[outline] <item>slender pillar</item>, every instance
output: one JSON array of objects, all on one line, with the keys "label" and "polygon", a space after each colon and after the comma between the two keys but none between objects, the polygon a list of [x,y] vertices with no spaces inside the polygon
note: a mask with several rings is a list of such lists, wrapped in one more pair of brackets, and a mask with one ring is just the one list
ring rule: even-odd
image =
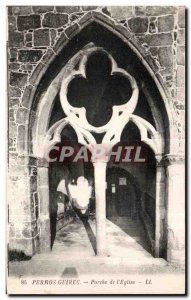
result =
[{"label": "slender pillar", "polygon": [[96,208],[96,251],[98,256],[105,256],[106,254],[106,170],[107,162],[105,161],[95,161],[94,163],[93,161],[94,169],[95,190]]},{"label": "slender pillar", "polygon": [[48,169],[48,165],[46,161],[42,159],[39,159],[38,164],[38,189],[40,200],[40,212],[39,216],[40,234],[40,252],[45,252],[50,251],[50,230],[49,201],[49,188]]},{"label": "slender pillar", "polygon": [[156,213],[155,222],[155,257],[159,257],[162,253],[164,247],[163,240],[164,234],[163,229],[164,231],[163,226],[165,218],[165,191],[166,193],[165,184],[165,167],[161,157],[156,157],[157,162],[156,171],[156,210],[155,215]]},{"label": "slender pillar", "polygon": [[185,260],[185,170],[184,161],[183,157],[169,155],[166,157],[167,165],[167,169],[168,191],[168,199],[167,208],[168,212],[167,219],[167,260],[172,263],[184,264]]}]

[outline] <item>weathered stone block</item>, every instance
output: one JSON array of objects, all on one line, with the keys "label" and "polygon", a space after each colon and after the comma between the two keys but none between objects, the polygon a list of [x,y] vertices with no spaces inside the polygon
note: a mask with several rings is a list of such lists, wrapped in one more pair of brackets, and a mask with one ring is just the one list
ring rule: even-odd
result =
[{"label": "weathered stone block", "polygon": [[39,169],[38,167],[38,172],[39,176],[38,181],[38,185],[42,187],[43,188],[48,188],[48,168],[44,167],[40,167]]},{"label": "weathered stone block", "polygon": [[33,6],[32,8],[35,14],[36,13],[43,13],[50,12],[54,10],[54,6]]},{"label": "weathered stone block", "polygon": [[10,98],[9,101],[9,107],[14,108],[18,108],[19,104],[19,99],[17,98]]},{"label": "weathered stone block", "polygon": [[12,12],[12,6],[8,6],[7,8],[8,14],[8,16],[12,16],[13,15]]},{"label": "weathered stone block", "polygon": [[47,215],[47,219],[43,218],[43,221],[40,222],[41,232],[40,247],[40,251],[43,252],[49,252],[50,250],[50,220],[48,216]]},{"label": "weathered stone block", "polygon": [[[33,237],[37,235],[38,233],[38,228],[36,220],[34,220],[31,225],[32,227],[32,235]],[[36,212],[36,219],[38,219],[38,215],[39,215],[38,211],[38,207],[35,208],[36,210],[35,214]]]},{"label": "weathered stone block", "polygon": [[102,8],[102,12],[107,15],[110,16],[111,16],[111,14],[110,9],[106,6]]},{"label": "weathered stone block", "polygon": [[134,11],[135,11],[135,15],[139,16],[144,15],[145,15],[146,11],[146,6],[135,6]]},{"label": "weathered stone block", "polygon": [[44,65],[45,64],[52,62],[56,56],[56,55],[53,51],[53,50],[49,48],[46,53],[43,57],[41,61]]},{"label": "weathered stone block", "polygon": [[80,10],[80,6],[56,6],[56,11],[60,13],[68,13],[79,12]]},{"label": "weathered stone block", "polygon": [[174,17],[173,15],[169,15],[167,16],[159,17],[158,20],[158,31],[161,32],[165,32],[172,31],[174,27]]},{"label": "weathered stone block", "polygon": [[20,64],[18,63],[13,63],[15,62],[9,64],[9,69],[12,70],[18,70],[20,68]]},{"label": "weathered stone block", "polygon": [[125,18],[125,20],[130,17],[133,16],[133,11],[132,6],[121,7],[119,6],[111,6],[110,8],[111,12],[111,16],[119,20],[124,20]]},{"label": "weathered stone block", "polygon": [[34,251],[33,248],[33,240],[31,239],[10,239],[9,242],[9,250],[13,250],[16,251],[17,249],[19,254],[22,251],[25,255],[29,256],[28,255],[32,256],[34,254],[33,251]]},{"label": "weathered stone block", "polygon": [[148,18],[146,17],[138,17],[130,19],[128,21],[129,28],[135,33],[143,33],[147,31],[148,27]]},{"label": "weathered stone block", "polygon": [[31,103],[31,99],[34,95],[35,91],[35,88],[31,85],[30,85],[26,86],[26,87],[23,94],[22,101],[22,105],[27,108],[30,108]]},{"label": "weathered stone block", "polygon": [[18,88],[14,87],[10,87],[9,90],[9,97],[20,97],[21,95],[21,90]]},{"label": "weathered stone block", "polygon": [[27,124],[29,120],[29,111],[25,108],[20,108],[17,110],[16,119],[16,123],[21,124]]},{"label": "weathered stone block", "polygon": [[21,69],[26,71],[30,71],[33,70],[33,65],[29,64],[23,64],[22,66],[21,64]]},{"label": "weathered stone block", "polygon": [[57,36],[57,31],[55,29],[51,29],[50,31],[51,41],[51,46],[53,46],[55,42],[55,40]]},{"label": "weathered stone block", "polygon": [[[29,167],[29,172],[30,176],[37,176],[37,166],[32,165],[32,166]],[[37,163],[36,161],[35,163]]]},{"label": "weathered stone block", "polygon": [[17,49],[15,48],[10,48],[10,54],[11,58],[12,58],[16,59],[17,57]]},{"label": "weathered stone block", "polygon": [[13,109],[9,109],[9,121],[15,121],[15,110]]},{"label": "weathered stone block", "polygon": [[154,73],[157,73],[159,69],[158,65],[157,65],[155,60],[149,55],[151,54],[149,54],[145,56],[145,59],[151,68]]},{"label": "weathered stone block", "polygon": [[125,38],[129,39],[133,36],[132,35],[130,31],[125,28],[127,27],[125,27],[121,24],[117,24],[115,28],[117,28],[115,29],[121,33],[119,34],[122,34]]},{"label": "weathered stone block", "polygon": [[157,56],[158,54],[158,47],[150,47],[150,51],[152,56]]},{"label": "weathered stone block", "polygon": [[17,152],[22,155],[23,154],[25,154],[27,150],[26,140],[26,136],[27,130],[28,127],[24,125],[18,125],[18,135],[17,148]]},{"label": "weathered stone block", "polygon": [[13,86],[18,87],[22,87],[27,83],[28,75],[26,74],[19,73],[15,72],[11,72],[10,77],[10,85]]},{"label": "weathered stone block", "polygon": [[[82,27],[86,25],[85,24],[89,22],[90,19],[91,21],[94,12],[88,11],[90,12],[85,13],[79,20],[78,24]],[[104,18],[104,15],[103,16]]]},{"label": "weathered stone block", "polygon": [[185,43],[185,30],[183,29],[179,30],[178,31],[178,37],[177,41],[179,45],[184,45]]},{"label": "weathered stone block", "polygon": [[50,42],[49,29],[38,29],[34,31],[34,46],[49,46]]},{"label": "weathered stone block", "polygon": [[36,192],[33,194],[35,206],[38,206],[39,204],[39,197],[38,192]]},{"label": "weathered stone block", "polygon": [[36,176],[32,176],[30,177],[30,181],[31,185],[30,183],[31,190],[32,192],[36,192],[37,190],[37,177]]},{"label": "weathered stone block", "polygon": [[9,238],[13,238],[15,235],[15,231],[14,224],[10,224],[9,227]]},{"label": "weathered stone block", "polygon": [[178,10],[178,24],[180,28],[185,28],[185,8],[184,7],[180,7]]},{"label": "weathered stone block", "polygon": [[16,30],[16,18],[13,16],[9,16],[8,18],[9,30],[12,31]]},{"label": "weathered stone block", "polygon": [[26,43],[27,42],[31,42],[32,40],[32,33],[27,33],[25,36]]},{"label": "weathered stone block", "polygon": [[71,25],[70,27],[66,28],[65,32],[66,36],[70,39],[78,32],[80,31],[80,29],[78,25],[79,24],[74,23],[76,24]]},{"label": "weathered stone block", "polygon": [[185,67],[183,66],[178,66],[177,71],[177,87],[184,87],[185,85]]},{"label": "weathered stone block", "polygon": [[30,6],[12,6],[12,13],[15,15],[30,15],[32,12],[32,10]]},{"label": "weathered stone block", "polygon": [[158,51],[159,61],[161,66],[166,67],[171,67],[173,63],[173,56],[172,47],[160,47]]},{"label": "weathered stone block", "polygon": [[97,9],[97,6],[82,6],[82,10],[84,11],[88,11]]},{"label": "weathered stone block", "polygon": [[[17,138],[9,138],[9,139],[8,143],[9,147],[13,147],[14,145],[14,140]],[[9,170],[10,170],[10,169],[9,168]]]},{"label": "weathered stone block", "polygon": [[33,85],[37,85],[38,83],[39,78],[43,75],[41,74],[44,74],[46,69],[45,68],[44,64],[43,64],[40,62],[36,67],[29,80],[29,83]]},{"label": "weathered stone block", "polygon": [[17,135],[17,127],[15,122],[9,122],[9,137],[16,137]]},{"label": "weathered stone block", "polygon": [[147,6],[146,9],[146,15],[151,16],[156,16],[170,14],[174,14],[176,13],[176,9],[178,9],[174,6]]},{"label": "weathered stone block", "polygon": [[160,33],[162,34],[158,34],[146,35],[145,38],[146,41],[149,46],[168,46],[172,45],[173,41],[172,34],[168,33]]},{"label": "weathered stone block", "polygon": [[32,43],[33,42],[27,42],[26,44],[26,48],[27,47],[31,48],[33,46]]},{"label": "weathered stone block", "polygon": [[23,33],[14,31],[10,31],[12,32],[9,32],[9,47],[22,47],[24,44],[24,37]]},{"label": "weathered stone block", "polygon": [[177,88],[177,100],[180,102],[184,102],[185,100],[185,88]]},{"label": "weathered stone block", "polygon": [[53,28],[58,28],[68,23],[68,15],[66,14],[58,14],[49,13],[45,14],[43,21],[43,23],[42,23],[44,27]]},{"label": "weathered stone block", "polygon": [[158,24],[156,19],[154,20],[150,20],[149,27],[149,32],[152,33],[156,33],[158,28]]},{"label": "weathered stone block", "polygon": [[59,39],[55,44],[53,47],[53,49],[56,53],[60,53],[58,52],[63,48],[63,44],[64,46],[68,41],[68,39],[65,33],[63,32],[62,32]]},{"label": "weathered stone block", "polygon": [[32,29],[40,28],[41,26],[40,15],[32,15],[28,16],[18,16],[17,21],[17,26],[19,31],[25,30]]},{"label": "weathered stone block", "polygon": [[177,64],[180,65],[185,65],[185,47],[183,46],[178,46],[177,49]]},{"label": "weathered stone block", "polygon": [[27,238],[31,238],[32,236],[31,224],[29,223],[27,224],[26,224],[22,232],[23,237]]},{"label": "weathered stone block", "polygon": [[18,54],[18,60],[21,62],[36,62],[40,60],[42,56],[42,51],[40,50],[20,50]]}]

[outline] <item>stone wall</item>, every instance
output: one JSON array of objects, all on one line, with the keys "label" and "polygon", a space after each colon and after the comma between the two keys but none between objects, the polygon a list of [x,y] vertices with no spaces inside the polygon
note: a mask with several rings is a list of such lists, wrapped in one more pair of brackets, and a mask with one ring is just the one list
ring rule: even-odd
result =
[{"label": "stone wall", "polygon": [[[185,83],[184,79],[185,67],[185,9],[181,7],[146,7],[140,6],[130,7],[106,7],[74,6],[70,7],[56,6],[9,6],[8,11],[8,42],[7,46],[8,60],[8,81],[9,117],[9,194],[10,247],[22,250],[31,255],[37,251],[40,228],[38,221],[39,205],[37,186],[37,160],[28,157],[28,143],[27,138],[29,114],[33,118],[33,112],[29,108],[28,102],[30,89],[35,85],[36,77],[34,70],[43,69],[47,62],[47,58],[57,54],[59,49],[62,45],[64,37],[67,40],[71,38],[74,29],[81,26],[80,19],[96,10],[115,21],[116,25],[121,24],[126,32],[131,34],[131,40],[137,43],[146,52],[157,69],[157,74],[161,77],[167,88],[171,97],[171,102],[177,117],[177,123],[180,139],[184,139],[184,92]],[[21,220],[26,225],[21,226]],[[18,215],[20,219],[17,223]]]}]

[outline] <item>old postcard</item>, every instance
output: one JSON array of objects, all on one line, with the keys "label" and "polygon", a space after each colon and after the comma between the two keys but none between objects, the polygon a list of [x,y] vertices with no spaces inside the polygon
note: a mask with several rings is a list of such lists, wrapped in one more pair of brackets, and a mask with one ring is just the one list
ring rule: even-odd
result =
[{"label": "old postcard", "polygon": [[7,52],[8,62],[8,79],[9,145],[7,186],[7,294],[17,294],[127,294],[156,294],[186,294],[185,265],[185,156],[185,7],[165,6],[8,6],[7,10],[8,30]]}]

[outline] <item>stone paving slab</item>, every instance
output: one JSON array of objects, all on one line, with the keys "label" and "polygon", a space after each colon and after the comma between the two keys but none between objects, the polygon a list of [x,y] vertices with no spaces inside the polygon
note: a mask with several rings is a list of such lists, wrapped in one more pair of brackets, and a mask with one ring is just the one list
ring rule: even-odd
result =
[{"label": "stone paving slab", "polygon": [[[134,228],[135,239],[129,234],[112,222],[107,219],[107,245],[109,245],[107,257],[96,257],[95,253],[83,223],[78,219],[73,223],[68,225],[58,232],[52,252],[35,255],[30,261],[16,262],[11,262],[9,265],[9,269],[11,276],[49,276],[51,275],[64,277],[62,276],[74,277],[86,274],[124,274],[135,273],[164,272],[174,272],[174,267],[168,265],[164,259],[154,258],[140,243],[141,238],[137,239],[139,232],[139,227],[136,231],[132,221],[130,228]],[[95,234],[95,221],[89,221],[90,229]],[[128,220],[124,220],[125,224],[128,224]]]}]

